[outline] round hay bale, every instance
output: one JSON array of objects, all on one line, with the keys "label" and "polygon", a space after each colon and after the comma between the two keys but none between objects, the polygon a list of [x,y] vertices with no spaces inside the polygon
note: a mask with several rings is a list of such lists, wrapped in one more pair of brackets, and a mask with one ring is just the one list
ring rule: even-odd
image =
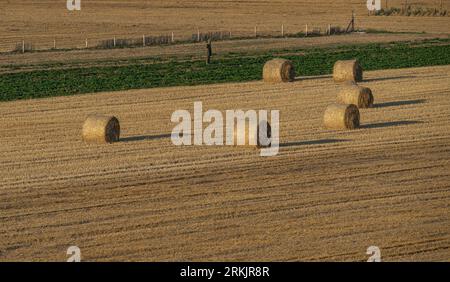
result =
[{"label": "round hay bale", "polygon": [[[250,126],[250,123],[246,121],[245,124],[245,130],[239,131],[242,130],[235,125],[233,133],[233,138],[234,146],[255,146],[259,148],[264,147],[270,147],[271,144],[269,139],[266,143],[259,138],[259,133],[263,126],[263,123],[265,123],[267,132],[266,134],[267,138],[271,138],[271,127],[268,121],[262,121],[256,126]],[[238,144],[238,138],[239,134],[245,134],[244,144]]]},{"label": "round hay bale", "polygon": [[85,121],[82,128],[82,137],[85,142],[94,143],[107,143],[118,142],[120,135],[120,127],[119,122],[117,118],[113,116],[107,116],[95,114],[89,116]]},{"label": "round hay bale", "polygon": [[344,104],[353,104],[360,108],[369,108],[373,106],[374,98],[371,89],[366,87],[359,86],[354,83],[346,83],[338,93],[337,98],[337,102]]},{"label": "round hay bale", "polygon": [[333,129],[354,129],[359,127],[360,123],[360,115],[357,106],[352,104],[348,105],[340,104],[333,104],[328,106],[325,112],[323,121],[326,128]]},{"label": "round hay bale", "polygon": [[263,80],[266,82],[290,82],[294,81],[295,77],[295,69],[291,61],[283,59],[278,58],[269,61],[264,65],[263,70]]},{"label": "round hay bale", "polygon": [[333,71],[333,78],[335,82],[339,82],[350,81],[358,82],[362,81],[363,77],[363,71],[361,66],[357,60],[343,60],[341,61],[337,61],[334,66]]}]

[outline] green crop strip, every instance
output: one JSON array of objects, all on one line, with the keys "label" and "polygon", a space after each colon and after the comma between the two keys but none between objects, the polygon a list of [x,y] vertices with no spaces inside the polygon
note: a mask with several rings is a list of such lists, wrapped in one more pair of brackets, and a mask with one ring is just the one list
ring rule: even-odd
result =
[{"label": "green crop strip", "polygon": [[[233,54],[214,60],[212,64],[208,65],[202,60],[180,61],[173,60],[163,63],[141,64],[131,63],[127,65],[47,70],[41,70],[28,72],[8,73],[0,75],[0,101],[61,96],[95,92],[161,87],[195,85],[216,83],[239,82],[258,80],[262,78],[262,67],[266,61],[278,55],[276,51],[272,51],[257,55],[247,54],[240,56]],[[391,44],[371,44],[331,48],[300,50],[289,50],[290,54],[297,52],[302,55],[282,55],[281,57],[292,60],[295,65],[298,75],[304,76],[330,74],[336,60],[358,58],[365,70],[372,70],[446,65],[450,64],[450,44],[445,39],[432,44],[428,43],[418,44],[397,43]]]}]

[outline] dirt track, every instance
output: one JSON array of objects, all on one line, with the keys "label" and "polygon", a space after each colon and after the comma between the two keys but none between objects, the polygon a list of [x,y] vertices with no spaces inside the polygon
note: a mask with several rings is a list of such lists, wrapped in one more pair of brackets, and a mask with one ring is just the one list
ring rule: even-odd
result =
[{"label": "dirt track", "polygon": [[[140,38],[143,34],[150,35],[170,34],[174,31],[176,40],[190,38],[199,28],[201,32],[220,31],[230,31],[237,36],[253,36],[255,24],[260,34],[280,35],[282,23],[286,33],[296,33],[305,30],[305,25],[325,30],[329,24],[346,28],[350,20],[353,9],[356,13],[356,28],[370,28],[380,30],[437,33],[448,33],[450,26],[450,17],[369,17],[365,0],[319,0],[315,1],[299,0],[282,0],[229,1],[217,0],[208,1],[198,0],[154,0],[150,1],[136,0],[121,1],[99,0],[82,1],[81,12],[71,12],[67,10],[65,1],[55,0],[38,1],[26,0],[16,0],[3,3],[0,12],[0,51],[9,51],[24,40],[33,43],[35,49],[51,49],[56,38],[58,48],[83,48],[87,37],[90,46],[96,45],[100,40],[116,38]],[[438,1],[425,1],[407,1],[412,5],[421,5],[422,7],[437,8]],[[390,7],[402,7],[403,0],[389,0]],[[444,9],[450,10],[449,1],[444,1]]]},{"label": "dirt track", "polygon": [[[144,90],[0,103],[0,212],[0,260],[66,260],[66,248],[74,244],[81,248],[83,260],[283,260],[367,260],[366,249],[372,245],[379,246],[384,261],[422,260],[449,261],[450,255],[450,66],[369,72],[364,85],[372,87],[377,108],[361,111],[363,128],[353,131],[336,131],[321,129],[321,119],[325,107],[334,100],[336,86],[329,77],[309,78],[289,84],[273,85],[259,82],[178,88]],[[170,122],[172,111],[179,109],[193,110],[193,101],[202,101],[205,109],[279,109],[281,116],[281,147],[279,156],[262,159],[256,150],[230,147],[175,147],[167,136],[175,125]],[[116,114],[121,121],[123,142],[105,146],[87,145],[80,141],[80,128],[85,116],[93,112]]]},{"label": "dirt track", "polygon": [[[28,53],[22,54],[18,53],[0,54],[0,72],[4,72],[3,69],[12,68],[16,71],[25,69],[29,70],[36,69],[36,65],[43,64],[48,68],[68,64],[83,66],[99,64],[104,65],[106,60],[112,60],[112,63],[117,64],[119,59],[127,60],[134,59],[154,57],[177,59],[195,58],[204,57],[205,51],[204,43],[196,44],[185,44],[139,48],[114,49],[102,50],[81,50]],[[418,41],[436,38],[449,38],[449,35],[425,34],[354,34],[324,37],[300,38],[255,39],[241,40],[221,41],[213,43],[214,56],[219,56],[233,52],[249,52],[256,54],[274,50],[309,48],[318,48],[342,45],[376,43],[385,43],[403,41]]]}]

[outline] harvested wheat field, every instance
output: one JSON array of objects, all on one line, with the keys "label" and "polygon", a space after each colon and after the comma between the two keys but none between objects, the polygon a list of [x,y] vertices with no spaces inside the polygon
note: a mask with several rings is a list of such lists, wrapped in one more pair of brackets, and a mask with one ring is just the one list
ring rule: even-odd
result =
[{"label": "harvested wheat field", "polygon": [[[323,32],[330,25],[346,28],[351,18],[352,10],[356,13],[356,28],[384,30],[402,32],[448,33],[450,26],[450,17],[369,16],[365,0],[319,0],[315,1],[299,0],[283,1],[279,0],[235,1],[214,0],[210,1],[196,0],[189,1],[173,0],[146,1],[142,0],[122,1],[97,0],[93,1],[81,1],[81,11],[68,12],[65,1],[53,0],[42,1],[20,0],[2,2],[0,13],[0,51],[10,51],[23,40],[32,43],[34,49],[46,49],[53,48],[55,39],[57,48],[83,48],[87,38],[91,47],[106,39],[119,38],[140,38],[144,35],[167,35],[173,32],[176,40],[189,38],[198,31],[203,32],[232,32],[232,36],[253,36],[255,25],[260,35],[281,35],[281,25],[284,25],[285,33],[297,33],[305,30],[306,23],[313,29],[319,29]],[[439,1],[408,1],[414,7],[439,8]],[[402,7],[403,0],[389,0],[390,7]],[[443,1],[443,9],[450,10],[450,1]]]},{"label": "harvested wheat field", "polygon": [[[325,107],[335,101],[337,88],[330,76],[303,78],[292,83],[270,84],[258,82],[144,90],[0,103],[0,211],[0,260],[65,261],[67,248],[72,245],[79,246],[84,261],[177,261],[181,260],[210,261],[220,260],[231,261],[366,261],[366,248],[373,245],[380,247],[383,261],[449,261],[450,253],[450,66],[366,72],[363,84],[373,90],[376,107],[361,110],[361,128],[348,131],[327,130],[321,126]],[[203,109],[280,109],[280,152],[276,157],[263,158],[255,148],[225,146],[173,146],[169,137],[174,125],[169,121],[173,110],[186,109],[192,113],[194,101],[203,101]],[[115,115],[120,121],[122,142],[100,145],[82,143],[81,128],[85,118],[92,113]]]}]

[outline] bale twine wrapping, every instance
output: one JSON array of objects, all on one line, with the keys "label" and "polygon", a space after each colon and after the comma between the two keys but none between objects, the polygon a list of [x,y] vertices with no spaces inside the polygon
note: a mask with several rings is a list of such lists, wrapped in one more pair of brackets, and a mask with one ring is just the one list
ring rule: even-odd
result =
[{"label": "bale twine wrapping", "polygon": [[355,83],[346,83],[338,93],[337,98],[337,103],[348,104],[353,104],[360,108],[369,108],[373,106],[374,98],[371,89],[366,87],[359,86]]},{"label": "bale twine wrapping", "polygon": [[120,127],[119,122],[117,118],[113,116],[107,116],[95,114],[89,116],[85,121],[82,128],[82,137],[85,142],[94,143],[110,143],[119,141],[120,131]]},{"label": "bale twine wrapping", "polygon": [[[268,121],[262,121],[256,126],[250,126],[250,123],[246,121],[245,124],[245,130],[241,131],[235,124],[233,134],[233,141],[234,146],[255,146],[259,148],[264,147],[270,147],[271,143],[270,142],[263,142],[259,137],[259,133],[262,129],[263,123],[266,123],[266,131],[267,129],[266,137],[271,139],[271,127]],[[239,134],[245,134],[245,140],[244,144],[238,144],[238,138]]]},{"label": "bale twine wrapping", "polygon": [[359,127],[360,123],[360,116],[358,108],[352,104],[347,105],[341,104],[333,104],[328,106],[325,112],[323,121],[326,128],[333,129],[354,129]]},{"label": "bale twine wrapping", "polygon": [[363,77],[363,71],[361,66],[357,60],[347,60],[343,61],[337,61],[334,66],[333,71],[333,78],[335,82],[339,82],[350,81],[358,82],[362,81]]},{"label": "bale twine wrapping", "polygon": [[274,59],[267,62],[266,63],[263,68],[263,80],[266,82],[290,82],[294,81],[295,77],[295,69],[291,61],[283,59],[277,58],[279,59]]}]

